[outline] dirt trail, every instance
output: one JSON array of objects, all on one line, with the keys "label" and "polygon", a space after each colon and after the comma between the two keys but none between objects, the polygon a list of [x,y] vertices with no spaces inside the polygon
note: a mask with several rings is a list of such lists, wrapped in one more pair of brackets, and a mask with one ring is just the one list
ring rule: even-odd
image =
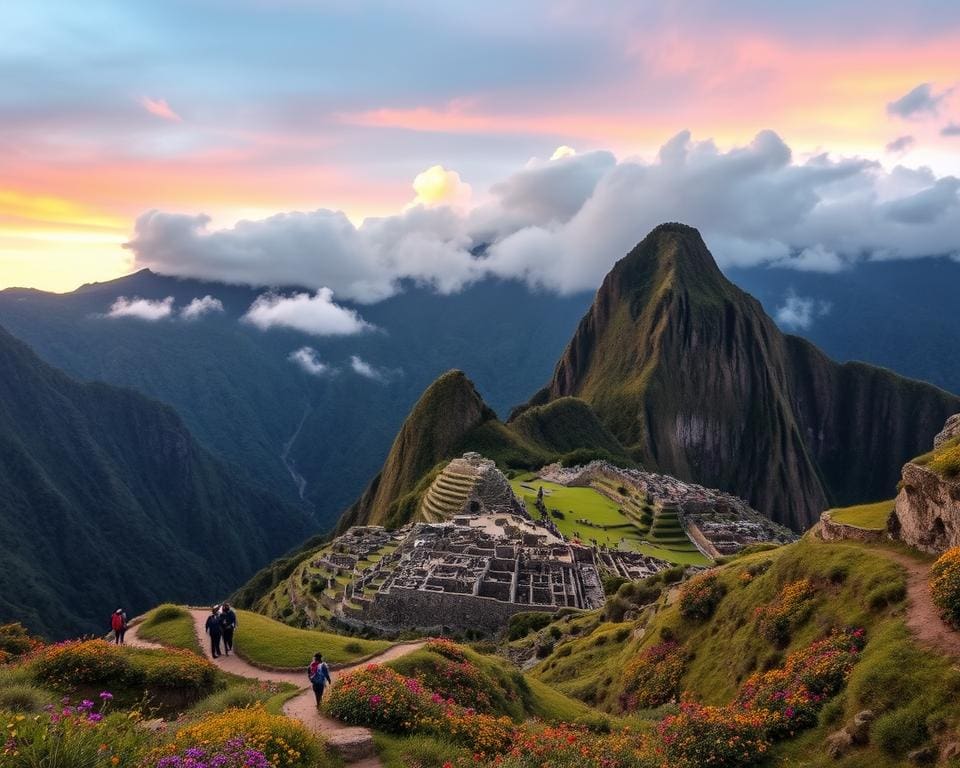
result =
[{"label": "dirt trail", "polygon": [[[300,721],[310,729],[319,734],[342,756],[347,763],[357,768],[377,768],[383,765],[376,756],[371,730],[366,728],[346,725],[324,715],[317,710],[314,695],[307,679],[306,670],[309,659],[305,659],[303,671],[274,671],[261,669],[250,664],[234,654],[213,659],[205,629],[205,622],[210,612],[203,610],[191,610],[196,632],[206,657],[225,671],[244,677],[263,681],[289,683],[303,690],[285,704],[284,709],[285,714]],[[331,670],[334,680],[341,674],[370,663],[382,663],[399,658],[422,647],[423,641],[396,645],[379,654],[360,663],[340,666]]]},{"label": "dirt trail", "polygon": [[905,620],[909,628],[920,643],[955,659],[960,659],[960,633],[941,619],[939,612],[933,602],[928,585],[928,575],[931,564],[900,552],[880,548],[873,550],[881,553],[904,568],[907,576],[908,605]]}]

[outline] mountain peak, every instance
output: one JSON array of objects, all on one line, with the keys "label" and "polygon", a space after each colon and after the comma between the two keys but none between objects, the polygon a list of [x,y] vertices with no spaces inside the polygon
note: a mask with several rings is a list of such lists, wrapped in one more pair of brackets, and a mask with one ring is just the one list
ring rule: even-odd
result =
[{"label": "mountain peak", "polygon": [[604,288],[615,288],[621,293],[640,290],[648,297],[668,285],[706,296],[728,295],[732,286],[723,275],[697,229],[681,223],[671,222],[660,224],[652,230],[624,257],[613,268],[604,282]]}]

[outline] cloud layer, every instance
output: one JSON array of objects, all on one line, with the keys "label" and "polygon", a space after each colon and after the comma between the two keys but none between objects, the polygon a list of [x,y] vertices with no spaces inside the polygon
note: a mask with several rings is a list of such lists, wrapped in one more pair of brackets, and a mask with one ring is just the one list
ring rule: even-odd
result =
[{"label": "cloud layer", "polygon": [[196,320],[208,314],[222,313],[224,309],[223,303],[210,295],[206,295],[201,298],[195,298],[185,307],[181,309],[180,316],[186,320]]},{"label": "cloud layer", "polygon": [[107,313],[107,317],[114,318],[133,318],[146,321],[153,322],[171,317],[173,312],[174,298],[170,296],[162,300],[152,300],[135,297],[131,299],[120,295],[114,302]]},{"label": "cloud layer", "polygon": [[334,374],[337,370],[321,360],[316,350],[308,346],[304,346],[291,353],[288,357],[289,360],[297,365],[305,372],[311,375],[320,377]]},{"label": "cloud layer", "polygon": [[313,333],[353,334],[367,327],[358,315],[333,303],[331,293],[348,300],[373,303],[396,293],[408,279],[447,294],[486,276],[523,280],[532,287],[564,293],[594,289],[611,266],[654,226],[662,221],[683,221],[699,228],[721,266],[767,265],[804,270],[838,271],[857,258],[892,259],[960,252],[960,182],[953,176],[936,177],[930,169],[899,166],[887,171],[875,161],[822,154],[799,160],[777,134],[763,130],[747,145],[723,151],[711,141],[696,141],[684,130],[661,147],[655,160],[619,159],[605,150],[576,154],[567,148],[550,160],[536,160],[492,186],[486,201],[465,212],[446,205],[415,205],[397,215],[368,219],[357,228],[343,213],[329,210],[282,214],[211,231],[208,217],[151,211],[139,217],[130,247],[137,263],[163,273],[257,285],[302,285],[319,293],[265,298],[252,307],[247,319],[261,327],[284,325]]},{"label": "cloud layer", "polygon": [[829,313],[831,307],[830,303],[792,294],[786,297],[785,303],[776,309],[775,316],[777,323],[788,330],[804,330],[809,328],[817,317],[821,317]]},{"label": "cloud layer", "polygon": [[262,330],[278,327],[292,329],[316,336],[347,336],[370,330],[374,327],[362,319],[357,312],[333,303],[333,291],[323,287],[314,295],[306,293],[296,293],[288,296],[272,293],[264,294],[258,297],[248,310],[243,319]]}]

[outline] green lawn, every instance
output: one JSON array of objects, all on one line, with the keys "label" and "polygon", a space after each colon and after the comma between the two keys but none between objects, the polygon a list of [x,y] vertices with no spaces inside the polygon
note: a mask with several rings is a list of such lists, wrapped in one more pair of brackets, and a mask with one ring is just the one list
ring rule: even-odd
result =
[{"label": "green lawn", "polygon": [[392,644],[384,641],[373,641],[342,636],[320,631],[294,628],[261,615],[245,611],[238,611],[238,627],[235,640],[238,655],[252,663],[275,667],[288,668],[307,667],[315,652],[321,652],[327,661],[336,664],[350,662],[384,650]]},{"label": "green lawn", "polygon": [[162,604],[148,613],[142,623],[138,624],[138,633],[141,638],[169,646],[188,649],[202,655],[202,651],[195,633],[193,619],[187,610],[180,606],[169,604]]},{"label": "green lawn", "polygon": [[879,502],[830,510],[831,516],[834,522],[856,526],[863,528],[880,530],[885,529],[887,520],[894,507],[894,499]]},{"label": "green lawn", "polygon": [[[650,532],[646,532],[636,520],[623,513],[616,503],[593,488],[587,487],[568,487],[537,479],[528,474],[512,479],[511,484],[514,491],[524,502],[530,515],[536,519],[540,517],[535,505],[538,488],[543,487],[545,503],[548,509],[559,509],[565,517],[552,519],[565,538],[581,540],[611,547],[641,552],[676,564],[703,565],[710,562],[688,539],[677,519],[675,511],[662,511],[657,514]],[[577,523],[577,519],[586,519],[607,529]]]}]

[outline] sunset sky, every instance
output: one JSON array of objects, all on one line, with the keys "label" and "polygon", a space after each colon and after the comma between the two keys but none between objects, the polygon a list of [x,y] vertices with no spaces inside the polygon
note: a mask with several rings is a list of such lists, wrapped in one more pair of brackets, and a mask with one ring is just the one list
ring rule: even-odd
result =
[{"label": "sunset sky", "polygon": [[[531,164],[589,157],[666,164],[661,148],[685,129],[701,152],[711,139],[722,157],[770,130],[789,148],[791,168],[818,156],[879,161],[865,172],[897,179],[925,166],[908,186],[926,197],[887,209],[901,225],[941,219],[956,208],[960,170],[960,4],[953,0],[914,2],[807,0],[803,2],[692,0],[685,2],[394,2],[281,0],[37,1],[2,4],[0,22],[0,288],[15,285],[63,291],[85,282],[119,276],[138,266],[183,263],[144,245],[128,248],[138,217],[152,210],[192,217],[210,232],[285,212],[342,211],[351,227],[368,217],[400,215],[419,205],[471,210],[498,198],[494,190]],[[842,238],[807,229],[789,249],[833,248]],[[216,270],[183,267],[181,273],[218,277]],[[912,208],[932,198],[938,202],[934,214]],[[955,250],[947,234],[929,246]],[[336,282],[321,275],[312,288]],[[148,243],[143,220],[137,238]]]}]

